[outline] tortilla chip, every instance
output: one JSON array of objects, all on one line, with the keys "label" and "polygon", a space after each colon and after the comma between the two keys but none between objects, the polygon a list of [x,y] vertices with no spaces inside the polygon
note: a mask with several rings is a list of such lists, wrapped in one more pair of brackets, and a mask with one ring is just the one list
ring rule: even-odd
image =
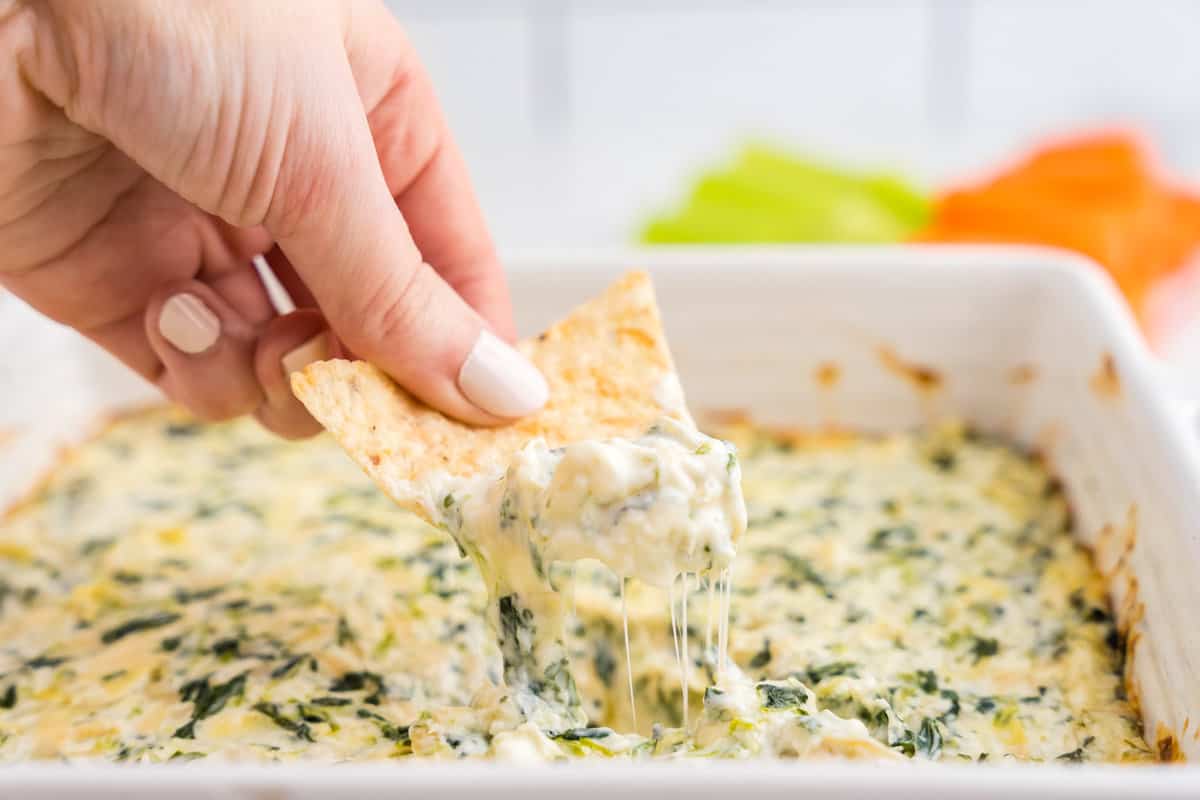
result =
[{"label": "tortilla chip", "polygon": [[548,382],[551,397],[541,412],[501,428],[478,428],[450,419],[413,397],[372,364],[337,360],[314,363],[290,376],[294,393],[349,454],[393,500],[429,519],[432,515],[423,480],[439,473],[466,476],[503,470],[516,452],[531,440],[540,436],[552,447],[584,439],[638,436],[659,416],[688,417],[666,341],[649,275],[633,271],[539,336],[521,343],[518,348],[538,366]]}]

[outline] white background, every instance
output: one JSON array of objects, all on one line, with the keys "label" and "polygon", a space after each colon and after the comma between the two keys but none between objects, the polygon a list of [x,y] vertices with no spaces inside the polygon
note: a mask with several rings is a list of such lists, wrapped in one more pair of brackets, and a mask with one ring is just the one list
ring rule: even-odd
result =
[{"label": "white background", "polygon": [[854,164],[897,166],[928,185],[988,165],[1047,133],[1093,123],[1132,121],[1150,134],[1170,166],[1189,175],[1200,175],[1200,0],[1050,0],[792,0],[390,0],[432,73],[498,241],[505,247],[626,243],[647,214],[673,201],[697,169],[727,156],[746,136],[759,136]]}]

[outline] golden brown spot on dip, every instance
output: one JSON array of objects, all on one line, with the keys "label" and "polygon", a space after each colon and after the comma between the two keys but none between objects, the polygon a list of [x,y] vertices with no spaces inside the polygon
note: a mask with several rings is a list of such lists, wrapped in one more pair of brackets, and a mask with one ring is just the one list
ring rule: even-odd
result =
[{"label": "golden brown spot on dip", "polygon": [[747,409],[731,408],[712,408],[699,411],[697,417],[707,426],[730,426],[748,424],[752,421]]},{"label": "golden brown spot on dip", "polygon": [[939,372],[928,366],[905,360],[891,348],[887,346],[881,346],[878,350],[878,357],[885,368],[897,376],[909,381],[922,391],[935,391],[941,387],[943,379]]},{"label": "golden brown spot on dip", "polygon": [[1163,762],[1181,762],[1185,760],[1183,754],[1178,745],[1176,738],[1164,724],[1159,722],[1156,731],[1156,747],[1159,759]]},{"label": "golden brown spot on dip", "polygon": [[1015,366],[1010,370],[1008,375],[1010,383],[1014,385],[1021,386],[1028,385],[1037,379],[1038,375],[1038,371],[1035,365],[1026,363]]},{"label": "golden brown spot on dip", "polygon": [[1115,398],[1121,394],[1121,382],[1113,356],[1109,353],[1105,353],[1099,367],[1090,380],[1090,386],[1097,395],[1103,398]]},{"label": "golden brown spot on dip", "polygon": [[823,362],[817,366],[814,372],[814,380],[823,388],[830,389],[834,387],[839,383],[841,376],[841,369],[839,365],[834,362]]}]

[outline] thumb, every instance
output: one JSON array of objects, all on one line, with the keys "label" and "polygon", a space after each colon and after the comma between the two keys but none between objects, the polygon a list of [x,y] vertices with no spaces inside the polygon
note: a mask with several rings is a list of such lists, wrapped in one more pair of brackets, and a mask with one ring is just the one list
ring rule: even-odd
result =
[{"label": "thumb", "polygon": [[[340,103],[341,109],[305,120],[287,146],[268,223],[280,247],[312,293],[338,338],[359,356],[376,364],[424,402],[466,422],[491,425],[537,411],[548,399],[547,383],[532,363],[488,329],[483,319],[432,267],[425,263],[387,186],[361,105]],[[355,97],[352,86],[340,95]]]}]

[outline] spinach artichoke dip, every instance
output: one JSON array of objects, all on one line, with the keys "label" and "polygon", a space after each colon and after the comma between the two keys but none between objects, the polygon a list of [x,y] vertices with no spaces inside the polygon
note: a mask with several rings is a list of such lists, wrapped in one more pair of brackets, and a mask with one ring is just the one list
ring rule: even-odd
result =
[{"label": "spinach artichoke dip", "polygon": [[533,441],[519,452],[501,479],[446,478],[427,499],[436,528],[394,505],[328,437],[304,443],[279,442],[247,421],[201,425],[168,408],[125,416],[69,455],[41,487],[0,522],[0,758],[156,762],[204,759],[341,761],[479,757],[544,761],[572,758],[843,757],[932,760],[1086,762],[1151,760],[1121,680],[1122,647],[1091,557],[1071,537],[1069,509],[1057,484],[1036,459],[955,426],[886,436],[785,436],[739,425],[712,439],[667,419],[639,439],[584,442],[552,449]]}]

